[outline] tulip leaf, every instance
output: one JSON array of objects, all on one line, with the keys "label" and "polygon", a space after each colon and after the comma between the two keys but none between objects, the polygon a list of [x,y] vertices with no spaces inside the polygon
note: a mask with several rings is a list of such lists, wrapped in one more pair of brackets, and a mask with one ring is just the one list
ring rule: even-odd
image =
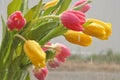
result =
[{"label": "tulip leaf", "polygon": [[66,28],[65,30],[64,27],[60,25],[54,28],[55,29],[50,30],[50,32],[43,37],[39,42],[40,45],[44,45],[45,43],[58,36],[62,35],[66,32]]},{"label": "tulip leaf", "polygon": [[40,0],[40,2],[36,5],[31,8],[25,15],[26,21],[28,22],[35,18],[39,16],[40,12],[40,9],[42,5],[42,0]]},{"label": "tulip leaf", "polygon": [[6,31],[7,28],[4,20],[2,16],[1,15],[2,25],[2,39],[5,37]]},{"label": "tulip leaf", "polygon": [[7,10],[7,14],[8,16],[14,12],[16,11],[20,11],[22,4],[23,0],[12,0],[12,2],[8,5]]},{"label": "tulip leaf", "polygon": [[22,7],[21,8],[23,9],[21,9],[24,15],[28,10],[28,0],[23,0]]},{"label": "tulip leaf", "polygon": [[[30,40],[31,39],[39,40],[46,35],[49,31],[58,26],[58,23],[56,22],[48,22],[46,23],[45,23],[41,25],[40,25],[35,29],[29,32],[27,36]],[[36,36],[36,34],[37,34],[37,35]]]},{"label": "tulip leaf", "polygon": [[57,13],[58,14],[59,14],[66,10],[66,8],[67,10],[72,0],[64,0],[64,1],[61,5]]},{"label": "tulip leaf", "polygon": [[37,5],[33,7],[25,14],[26,21],[28,22],[32,20],[33,18],[33,16],[35,13]]}]

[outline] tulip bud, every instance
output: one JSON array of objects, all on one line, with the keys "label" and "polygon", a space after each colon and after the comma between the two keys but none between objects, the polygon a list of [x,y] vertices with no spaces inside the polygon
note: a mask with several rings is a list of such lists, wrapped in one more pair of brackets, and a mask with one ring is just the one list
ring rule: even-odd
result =
[{"label": "tulip bud", "polygon": [[87,22],[91,22],[92,23],[86,26],[84,26],[84,31],[83,32],[91,36],[93,36],[100,39],[104,40],[108,39],[108,37],[112,34],[112,30],[111,25],[110,23],[106,23],[102,21],[95,19],[88,19]]},{"label": "tulip bud", "polygon": [[65,45],[58,43],[57,42],[54,46],[54,47],[56,51],[55,58],[60,62],[65,62],[65,59],[71,55],[70,51]]},{"label": "tulip bud", "polygon": [[73,30],[68,30],[64,35],[67,41],[72,42],[70,43],[77,44],[83,46],[87,46],[91,45],[92,41],[92,37],[88,35],[83,33],[84,32],[71,31]]},{"label": "tulip bud", "polygon": [[53,59],[52,59],[48,61],[48,65],[52,68],[56,68],[60,66],[60,61],[59,61],[55,58]]},{"label": "tulip bud", "polygon": [[34,65],[36,66],[34,67],[44,67],[47,65],[45,63],[46,59],[46,55],[40,46],[36,41],[32,40],[27,40],[24,45],[24,50],[26,54]]},{"label": "tulip bud", "polygon": [[[80,8],[80,11],[84,13],[88,11],[91,7],[89,4],[86,4],[81,7],[83,8]],[[88,1],[85,0],[81,0],[77,2],[77,4],[76,2],[74,6],[76,7],[81,5],[86,2]]]},{"label": "tulip bud", "polygon": [[45,68],[37,69],[35,68],[33,71],[35,77],[39,80],[45,80],[46,77],[48,73],[48,70],[46,66]]},{"label": "tulip bud", "polygon": [[44,8],[45,10],[56,5],[59,1],[60,0],[54,0],[50,1],[44,5]]},{"label": "tulip bud", "polygon": [[[48,50],[50,48],[43,47],[42,48],[44,52]],[[44,44],[49,46],[52,45],[51,42],[46,43],[48,44]]]},{"label": "tulip bud", "polygon": [[83,26],[82,26],[85,22],[85,14],[79,11],[71,10],[70,10],[63,12],[61,15],[61,21],[63,25],[67,28],[71,30],[80,31],[84,30],[83,29]]},{"label": "tulip bud", "polygon": [[26,22],[25,18],[23,17],[21,12],[19,11],[17,11],[15,12],[9,16],[8,20],[7,21],[7,25],[8,27],[11,31],[15,29],[18,30],[20,30],[25,26]]}]

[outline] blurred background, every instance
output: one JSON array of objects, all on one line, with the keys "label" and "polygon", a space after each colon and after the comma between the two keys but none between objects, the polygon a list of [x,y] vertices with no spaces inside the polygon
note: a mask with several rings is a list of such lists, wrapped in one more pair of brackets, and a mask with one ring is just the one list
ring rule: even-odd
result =
[{"label": "blurred background", "polygon": [[[59,71],[67,69],[61,73],[56,71],[51,70],[50,74],[47,79],[48,80],[81,80],[79,79],[84,80],[119,80],[120,78],[119,74],[120,75],[120,54],[120,35],[120,26],[119,28],[120,22],[120,9],[119,11],[120,4],[120,0],[93,0],[93,2],[89,4],[93,7],[86,13],[87,18],[94,18],[102,20],[106,22],[110,22],[112,25],[113,32],[111,37],[107,40],[103,41],[95,38],[93,38],[93,42],[91,46],[87,47],[84,47],[72,44],[66,41],[62,36],[51,40],[51,42],[58,43],[62,43],[68,46],[70,49],[73,55],[68,59],[67,63],[62,65],[63,66],[58,69],[55,69]],[[6,8],[9,2],[13,0],[0,0],[0,14],[6,18]],[[29,7],[31,7],[36,4],[39,0],[29,0]],[[72,0],[72,3],[70,7],[72,7],[75,2],[79,0]],[[0,33],[2,32],[1,24],[1,20],[0,23]],[[92,72],[88,70],[95,70],[92,74],[90,73]],[[0,42],[1,40],[1,38],[2,34],[0,34]],[[44,0],[46,2],[51,0]],[[86,78],[86,76],[88,76],[91,78]],[[80,64],[81,65],[76,65],[76,64]],[[98,71],[100,72],[96,72],[96,70]],[[103,71],[106,70],[107,72]],[[99,66],[96,65],[100,64],[99,65]],[[112,73],[110,72],[111,70],[112,72]],[[31,80],[36,80],[34,79],[33,79]],[[82,70],[87,70],[85,71]],[[95,76],[100,76],[98,77]]]}]

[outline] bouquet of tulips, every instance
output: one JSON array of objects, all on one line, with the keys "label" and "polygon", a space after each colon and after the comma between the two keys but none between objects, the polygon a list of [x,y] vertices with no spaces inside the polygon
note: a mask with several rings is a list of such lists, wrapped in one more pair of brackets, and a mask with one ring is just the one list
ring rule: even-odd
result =
[{"label": "bouquet of tulips", "polygon": [[92,42],[92,37],[95,37],[102,40],[107,40],[111,34],[112,32],[111,24],[103,21],[92,18],[86,19],[86,17],[85,13],[91,8],[89,4],[92,1],[88,0],[78,0],[70,9],[69,7],[72,0],[51,0],[45,4],[44,0],[39,0],[38,4],[34,5],[33,7],[29,8],[28,5],[29,0],[13,0],[8,4],[7,11],[7,19],[4,19],[1,15],[2,27],[2,41],[0,47],[0,80],[30,80],[29,71],[28,72],[28,67],[32,66],[32,71],[37,80],[45,80],[46,76],[48,73],[48,67],[52,68],[56,68],[66,61],[66,57],[67,59],[71,54],[69,48],[63,44],[57,43],[54,44],[50,42],[50,40],[56,37],[60,36],[64,36],[66,40],[73,44],[79,45],[82,46],[90,46]]}]

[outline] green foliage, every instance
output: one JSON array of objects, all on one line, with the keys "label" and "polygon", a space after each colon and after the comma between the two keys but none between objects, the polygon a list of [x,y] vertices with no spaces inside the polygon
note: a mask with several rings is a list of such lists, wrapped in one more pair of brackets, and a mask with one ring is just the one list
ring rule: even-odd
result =
[{"label": "green foliage", "polygon": [[40,0],[40,2],[36,5],[34,6],[29,10],[28,11],[25,15],[26,21],[28,22],[34,19],[39,17],[42,5],[42,0]]},{"label": "green foliage", "polygon": [[57,10],[57,14],[59,14],[68,9],[69,6],[72,0],[64,0],[61,5],[58,11]]},{"label": "green foliage", "polygon": [[12,2],[8,5],[7,12],[8,16],[14,12],[16,11],[20,11],[22,4],[23,0],[12,0]]}]

